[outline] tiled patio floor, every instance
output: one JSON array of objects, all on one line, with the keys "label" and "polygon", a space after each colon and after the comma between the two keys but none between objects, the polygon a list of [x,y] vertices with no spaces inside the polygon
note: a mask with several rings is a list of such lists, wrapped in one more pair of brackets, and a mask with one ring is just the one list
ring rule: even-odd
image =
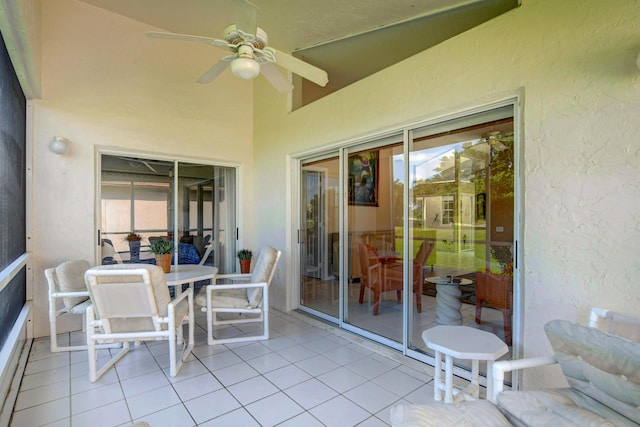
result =
[{"label": "tiled patio floor", "polygon": [[[95,383],[89,383],[86,352],[50,353],[48,337],[34,341],[12,418],[11,427],[46,425],[82,427],[127,426],[143,419],[153,427],[210,426],[389,426],[389,408],[400,400],[418,403],[433,401],[432,368],[404,357],[392,351],[298,314],[288,315],[272,310],[270,314],[271,340],[258,342],[210,346],[206,344],[204,313],[197,313],[196,344],[193,354],[174,379],[168,375],[168,347],[166,342],[148,343],[134,350]],[[240,330],[230,327],[216,332],[216,336],[252,333],[256,325],[248,324]],[[83,333],[61,334],[59,340],[84,341]]]}]

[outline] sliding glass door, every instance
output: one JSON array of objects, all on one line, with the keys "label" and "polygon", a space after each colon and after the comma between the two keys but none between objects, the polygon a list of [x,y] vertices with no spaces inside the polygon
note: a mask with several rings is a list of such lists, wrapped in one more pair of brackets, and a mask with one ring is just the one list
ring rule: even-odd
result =
[{"label": "sliding glass door", "polygon": [[101,158],[100,211],[100,263],[155,263],[155,259],[149,248],[149,244],[158,239],[172,241],[177,249],[173,258],[173,264],[196,264],[201,263],[218,266],[220,272],[235,272],[236,232],[236,168],[124,156],[103,154]]},{"label": "sliding glass door", "polygon": [[[420,360],[429,361],[433,356],[422,340],[422,331],[438,325],[464,325],[492,332],[511,346],[517,252],[516,189],[517,164],[513,103],[418,127],[410,128],[343,148],[332,158],[302,160],[300,173],[301,203],[299,236],[300,308],[334,321],[342,327],[402,351]],[[459,361],[463,369],[469,368],[467,361]]]},{"label": "sliding glass door", "polygon": [[300,304],[317,315],[334,319],[339,318],[339,287],[340,269],[339,246],[340,240],[338,208],[339,159],[336,155],[326,158],[309,160],[303,163],[301,170],[300,217],[303,225],[299,230],[300,253]]},{"label": "sliding glass door", "polygon": [[513,298],[514,223],[514,177],[513,112],[511,106],[410,131],[409,177],[409,203],[411,220],[407,231],[410,239],[416,247],[420,241],[431,246],[431,253],[422,267],[422,286],[423,308],[421,313],[414,311],[409,316],[409,339],[407,348],[429,354],[421,337],[423,330],[439,325],[465,325],[490,331],[511,345],[512,341],[511,331]]},{"label": "sliding glass door", "polygon": [[403,248],[402,224],[403,220],[402,200],[403,170],[403,135],[399,134],[373,143],[348,149],[345,156],[344,191],[346,198],[345,215],[347,262],[347,275],[344,310],[344,324],[375,336],[394,346],[402,343],[404,309]]}]

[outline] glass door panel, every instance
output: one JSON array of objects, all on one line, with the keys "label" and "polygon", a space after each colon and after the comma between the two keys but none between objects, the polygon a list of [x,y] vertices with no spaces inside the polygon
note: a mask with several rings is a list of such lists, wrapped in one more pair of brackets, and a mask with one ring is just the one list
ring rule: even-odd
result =
[{"label": "glass door panel", "polygon": [[339,287],[340,269],[339,244],[340,240],[338,211],[339,177],[339,157],[331,158],[303,163],[301,173],[301,197],[300,262],[301,285],[300,294],[300,303],[303,308],[337,319],[339,315]]},{"label": "glass door panel", "polygon": [[155,263],[155,258],[149,249],[149,244],[158,239],[173,241],[177,248],[173,263],[186,264],[197,264],[201,262],[218,267],[221,273],[231,273],[235,271],[236,215],[236,168],[110,155],[101,155],[101,253],[100,260],[101,264],[122,263]]},{"label": "glass door panel", "polygon": [[102,155],[101,160],[102,167],[101,176],[101,251],[100,264],[109,264],[127,262],[142,262],[155,263],[154,255],[148,250],[149,240],[159,236],[173,240],[173,190],[171,173],[173,162],[118,156]]},{"label": "glass door panel", "polygon": [[403,297],[404,284],[402,223],[403,219],[403,154],[402,135],[383,140],[370,149],[355,148],[348,151],[346,166],[345,192],[347,196],[346,216],[347,220],[346,240],[348,277],[345,301],[345,322],[391,342],[402,343],[404,310]]},{"label": "glass door panel", "polygon": [[[422,340],[422,331],[438,325],[464,325],[489,331],[512,346],[511,332],[516,239],[515,202],[514,105],[506,106],[399,133],[345,149],[340,157],[303,160],[300,173],[300,308],[322,317],[339,320],[341,327],[405,352],[412,357],[428,362],[433,355]],[[458,360],[460,367],[470,370],[470,363]],[[342,190],[339,203],[339,184]]]},{"label": "glass door panel", "polygon": [[[512,109],[509,107],[447,123],[448,129],[429,127],[413,131],[410,143],[409,170],[409,202],[412,218],[407,233],[414,246],[423,241],[433,245],[433,250],[421,268],[424,276],[422,287],[422,311],[413,310],[409,318],[409,337],[408,348],[430,354],[421,337],[422,331],[440,324],[465,325],[490,331],[511,345],[511,326],[513,290],[514,200],[514,149]],[[497,292],[501,294],[501,302],[494,297]],[[471,364],[463,363],[468,369]]]},{"label": "glass door panel", "polygon": [[[215,265],[222,274],[234,273],[236,269],[236,247],[235,243],[236,217],[235,185],[236,173],[235,168],[218,166],[186,163],[178,163],[179,210],[180,214],[178,223],[179,237],[179,263],[187,263],[204,262],[205,265]],[[207,258],[202,261],[203,256]]]}]

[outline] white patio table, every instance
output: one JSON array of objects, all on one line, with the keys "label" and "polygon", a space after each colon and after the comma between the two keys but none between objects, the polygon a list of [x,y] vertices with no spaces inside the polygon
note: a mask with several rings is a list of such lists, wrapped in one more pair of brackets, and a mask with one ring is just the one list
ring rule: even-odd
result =
[{"label": "white patio table", "polygon": [[[493,362],[508,352],[508,346],[494,334],[467,326],[447,326],[441,325],[423,331],[422,337],[427,347],[435,351],[434,399],[441,402],[444,391],[444,403],[453,403],[455,394],[463,399],[465,392],[477,399],[479,395],[479,360],[486,361],[487,391],[486,396],[491,397],[493,384]],[[460,393],[455,393],[453,385],[453,358],[472,361],[471,380],[469,386]],[[444,355],[444,368],[442,361]]]},{"label": "white patio table", "polygon": [[194,283],[198,281],[209,280],[214,281],[218,271],[217,267],[205,266],[194,264],[180,264],[171,266],[171,272],[164,275],[168,286],[173,286],[175,290],[175,295],[176,297],[182,293],[182,284],[189,284],[190,288],[194,289]]}]

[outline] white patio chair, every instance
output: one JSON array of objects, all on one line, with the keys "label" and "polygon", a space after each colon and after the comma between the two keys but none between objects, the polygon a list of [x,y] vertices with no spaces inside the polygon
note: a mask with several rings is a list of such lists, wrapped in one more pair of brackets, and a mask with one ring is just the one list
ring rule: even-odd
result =
[{"label": "white patio chair", "polygon": [[201,258],[199,265],[205,265],[206,262],[210,255],[213,250],[213,244],[210,243],[206,245],[204,253]]},{"label": "white patio chair", "polygon": [[[555,354],[527,359],[497,361],[493,365],[493,394],[486,397],[493,402],[481,400],[449,404],[438,403],[418,404],[399,403],[391,408],[390,417],[393,427],[427,425],[500,426],[578,425],[637,426],[640,421],[640,399],[638,395],[640,380],[640,348],[636,338],[640,336],[640,319],[605,309],[593,307],[591,311],[589,327],[562,320],[555,320],[547,323],[544,328]],[[569,387],[540,390],[503,391],[505,372],[558,364],[567,380]]]},{"label": "white patio chair", "polygon": [[[87,337],[90,381],[94,382],[129,351],[129,343],[151,340],[168,340],[170,361],[170,375],[175,377],[194,346],[193,290],[189,289],[172,301],[169,292],[162,269],[154,265],[131,264],[129,265],[109,265],[96,267],[88,270],[85,275],[87,287],[91,296],[92,305],[87,308]],[[123,342],[122,350],[101,367],[97,369],[97,344],[109,343]],[[183,340],[183,323],[188,319],[188,343]],[[181,357],[177,357],[176,341],[184,343]]]},{"label": "white patio chair", "polygon": [[101,247],[101,257],[102,263],[111,264],[123,264],[122,256],[116,251],[112,242],[110,239],[103,239]]},{"label": "white patio chair", "polygon": [[[597,307],[592,307],[589,319],[589,327],[603,331],[609,334],[624,338],[633,342],[640,343],[640,318],[634,317],[608,309]],[[487,396],[495,402],[499,393],[504,390],[504,381],[505,373],[508,372],[530,368],[534,368],[559,363],[558,358],[554,355],[514,360],[507,360],[494,363],[493,372],[493,396]]]},{"label": "white patio chair", "polygon": [[[45,274],[48,284],[49,310],[50,334],[50,350],[52,353],[64,351],[68,351],[87,350],[87,345],[65,346],[58,345],[57,328],[57,318],[65,314],[78,315],[83,317],[82,327],[84,331],[84,316],[87,308],[91,303],[84,279],[84,274],[90,267],[89,261],[81,260],[65,261],[56,267],[46,269]],[[62,299],[64,305],[58,309],[59,299]]]},{"label": "white patio chair", "polygon": [[[271,247],[266,247],[260,252],[252,274],[224,274],[216,276],[216,283],[202,287],[196,298],[196,304],[200,305],[207,314],[208,345],[259,340],[267,340],[269,336],[268,313],[269,307],[268,292],[281,252]],[[251,322],[263,322],[263,334],[221,339],[213,339],[213,325],[249,323]],[[219,313],[228,313],[237,315],[230,319],[218,319]],[[243,280],[250,283],[238,283]],[[221,279],[226,283],[220,283]]]},{"label": "white patio chair", "polygon": [[640,318],[630,316],[608,309],[597,307],[593,307],[590,312],[589,326],[591,327],[600,329],[608,333],[616,335],[640,343]]}]

